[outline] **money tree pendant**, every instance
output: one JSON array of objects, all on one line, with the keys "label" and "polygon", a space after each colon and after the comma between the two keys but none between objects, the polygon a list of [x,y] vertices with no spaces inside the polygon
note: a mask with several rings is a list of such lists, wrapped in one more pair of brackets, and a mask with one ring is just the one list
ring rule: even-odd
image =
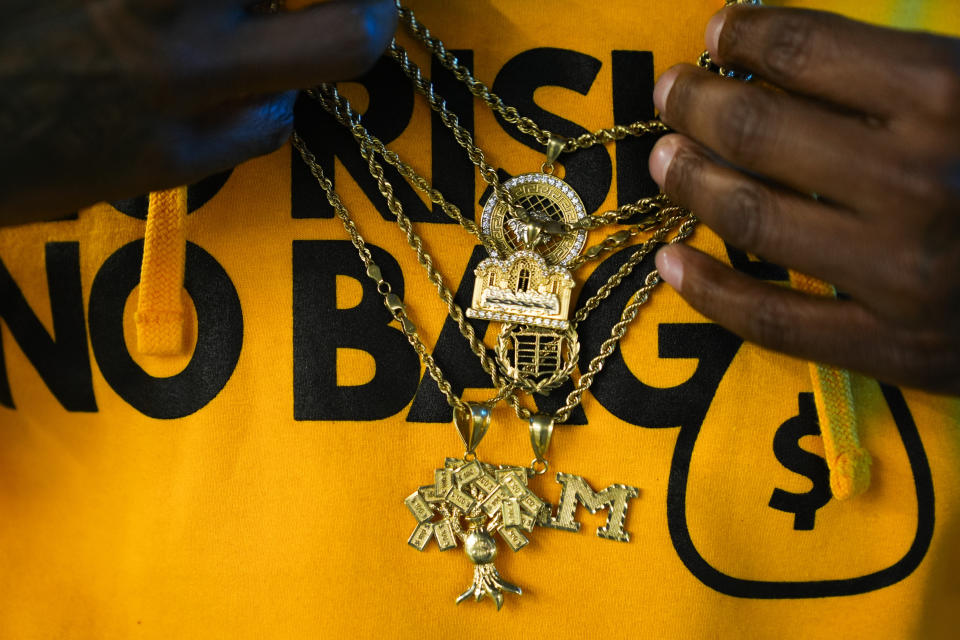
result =
[{"label": "money tree pendant", "polygon": [[466,404],[466,410],[459,408],[454,413],[454,421],[467,450],[465,459],[448,458],[442,468],[435,470],[433,483],[421,487],[404,501],[418,522],[407,543],[422,552],[435,537],[441,551],[456,548],[461,541],[467,556],[474,566],[473,582],[456,600],[457,604],[473,596],[476,601],[488,596],[501,609],[504,592],[522,595],[522,589],[501,577],[494,564],[498,549],[496,538],[500,538],[515,553],[529,543],[524,533],[529,533],[549,517],[549,507],[527,487],[527,481],[533,470],[520,467],[491,465],[477,461],[474,452],[490,425],[490,408],[480,404]]},{"label": "money tree pendant", "polygon": [[436,469],[433,484],[422,486],[404,501],[418,523],[407,542],[420,551],[425,550],[432,539],[436,539],[441,552],[455,548],[462,542],[467,556],[474,566],[473,582],[456,600],[457,604],[471,597],[478,601],[485,596],[491,598],[500,610],[503,603],[503,592],[522,594],[521,588],[503,579],[493,563],[497,553],[497,537],[516,553],[530,542],[524,533],[529,533],[549,515],[549,507],[527,487],[527,480],[532,471],[522,467],[496,466],[479,462],[448,458],[443,468]]}]

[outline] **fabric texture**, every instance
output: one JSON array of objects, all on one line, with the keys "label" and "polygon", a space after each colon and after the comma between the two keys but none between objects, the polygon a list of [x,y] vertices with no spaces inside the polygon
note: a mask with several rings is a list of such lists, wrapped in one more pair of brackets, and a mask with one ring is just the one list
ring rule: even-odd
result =
[{"label": "fabric texture", "polygon": [[[547,473],[531,480],[531,488],[556,507],[562,494],[556,471],[581,476],[596,493],[616,483],[640,489],[625,507],[625,543],[599,537],[610,511],[575,507],[579,531],[537,528],[519,553],[501,546],[496,566],[524,595],[508,594],[500,613],[490,601],[453,603],[470,584],[473,568],[461,549],[440,552],[435,540],[421,553],[406,543],[417,523],[403,502],[463,449],[446,402],[389,315],[341,225],[306,167],[288,146],[166,196],[97,204],[68,221],[0,230],[0,638],[530,638],[952,638],[960,605],[960,400],[842,375],[744,342],[694,311],[666,285],[660,285],[569,421],[554,428]],[[564,136],[653,116],[653,80],[676,62],[697,60],[705,24],[723,1],[411,1],[418,17],[510,105]],[[458,332],[377,190],[353,141],[313,100],[299,100],[296,125],[348,207],[376,260],[454,387],[471,401],[490,397],[490,381]],[[467,214],[478,216],[487,190],[463,152],[392,62],[384,59],[358,81],[341,84],[371,129]],[[657,192],[646,168],[652,140],[631,139],[565,156],[560,171],[593,213]],[[402,41],[495,165],[509,175],[538,170],[544,157],[403,36]],[[475,267],[487,252],[391,171],[386,173],[459,305],[469,305]],[[484,462],[526,465],[532,457],[527,425],[499,406],[477,453]],[[584,358],[593,357],[654,264],[645,261],[578,329]],[[688,242],[746,274],[784,286],[791,281],[787,270],[732,248],[702,225]],[[572,304],[579,307],[627,257],[618,252],[577,272]],[[138,349],[138,306],[173,326],[182,318],[182,340],[164,332],[158,348]],[[876,23],[903,16],[903,2],[819,2]],[[909,16],[913,26],[960,33],[954,3],[944,1]],[[496,343],[498,326],[477,320],[472,325],[490,348]],[[548,411],[566,394],[534,400]]]}]

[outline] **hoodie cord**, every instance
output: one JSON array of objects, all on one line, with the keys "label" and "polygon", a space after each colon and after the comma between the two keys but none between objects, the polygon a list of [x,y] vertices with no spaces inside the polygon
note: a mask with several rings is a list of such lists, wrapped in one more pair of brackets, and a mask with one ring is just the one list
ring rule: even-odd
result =
[{"label": "hoodie cord", "polygon": [[[870,468],[872,460],[869,452],[860,445],[856,413],[851,386],[851,376],[849,371],[838,367],[811,362],[809,366],[817,413],[819,418],[826,459],[830,474],[830,485],[834,497],[839,500],[845,500],[860,494],[868,489],[870,482]],[[790,281],[793,288],[807,294],[836,297],[836,291],[832,285],[810,276],[790,271]]]},{"label": "hoodie cord", "polygon": [[150,193],[137,310],[135,316],[138,352],[148,355],[177,355],[184,351],[184,309],[182,292],[184,279],[186,239],[185,234],[185,220],[187,213],[187,193],[186,186]]}]

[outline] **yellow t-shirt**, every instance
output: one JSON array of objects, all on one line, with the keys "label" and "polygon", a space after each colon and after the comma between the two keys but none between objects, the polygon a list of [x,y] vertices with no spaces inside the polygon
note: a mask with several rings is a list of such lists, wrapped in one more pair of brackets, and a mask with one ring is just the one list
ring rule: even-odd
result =
[{"label": "yellow t-shirt", "polygon": [[[844,502],[831,499],[808,363],[748,345],[694,312],[667,286],[659,287],[570,419],[553,433],[549,473],[529,480],[540,497],[556,505],[562,492],[556,471],[583,477],[596,492],[619,482],[639,489],[625,504],[626,543],[597,536],[610,513],[576,506],[577,533],[538,526],[518,553],[501,544],[497,564],[503,578],[523,588],[522,598],[508,594],[501,612],[489,601],[453,603],[471,583],[473,567],[460,550],[440,552],[435,539],[420,553],[407,543],[418,522],[403,501],[463,448],[443,397],[388,314],[338,220],[306,168],[289,146],[191,186],[186,225],[187,350],[177,357],[146,356],[137,351],[135,321],[146,199],[93,206],[72,220],[0,230],[0,577],[0,638],[218,638],[449,637],[530,638],[951,637],[960,609],[960,402],[853,377],[861,439],[874,460],[869,491]],[[703,47],[702,29],[721,0],[682,2],[447,2],[414,2],[418,16],[509,103],[547,128],[567,135],[653,116],[653,79],[675,62],[695,60]],[[490,397],[490,382],[455,327],[385,205],[349,135],[308,98],[298,105],[297,126],[348,206],[376,258],[453,386],[471,401]],[[343,84],[370,128],[465,212],[476,213],[486,185],[395,64],[384,59],[358,83]],[[651,139],[632,139],[571,154],[563,169],[591,213],[656,192],[645,168]],[[544,156],[496,118],[407,38],[408,49],[496,166],[513,175],[538,169]],[[475,265],[487,255],[470,236],[390,172],[396,192],[461,307],[469,304]],[[818,3],[869,20],[959,33],[960,17],[955,5],[885,2]],[[478,451],[484,462],[523,465],[532,457],[526,425],[502,405]],[[583,357],[591,359],[652,265],[648,260],[580,329]],[[690,242],[757,278],[784,283],[786,271],[738,251],[701,226]],[[575,304],[602,284],[627,256],[617,253],[578,272]],[[498,327],[476,320],[475,327],[493,345]],[[563,390],[537,402],[542,410],[558,406]]]}]

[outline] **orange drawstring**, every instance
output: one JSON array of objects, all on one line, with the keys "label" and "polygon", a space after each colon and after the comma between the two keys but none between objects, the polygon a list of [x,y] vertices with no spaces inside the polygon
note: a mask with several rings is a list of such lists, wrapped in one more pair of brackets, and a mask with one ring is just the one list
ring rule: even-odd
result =
[{"label": "orange drawstring", "polygon": [[[834,497],[839,500],[845,500],[860,494],[868,489],[870,482],[870,468],[872,461],[869,452],[860,445],[855,407],[851,387],[850,372],[837,367],[810,362],[809,366],[826,459],[830,472],[830,485]],[[837,296],[834,287],[816,278],[790,271],[790,282],[794,289],[810,294],[824,296]]]},{"label": "orange drawstring", "polygon": [[186,240],[185,233],[185,220],[187,213],[187,197],[186,186],[150,193],[140,283],[138,304],[135,317],[137,332],[137,347],[140,353],[151,355],[177,355],[184,351],[184,311],[182,295],[184,277]]}]

